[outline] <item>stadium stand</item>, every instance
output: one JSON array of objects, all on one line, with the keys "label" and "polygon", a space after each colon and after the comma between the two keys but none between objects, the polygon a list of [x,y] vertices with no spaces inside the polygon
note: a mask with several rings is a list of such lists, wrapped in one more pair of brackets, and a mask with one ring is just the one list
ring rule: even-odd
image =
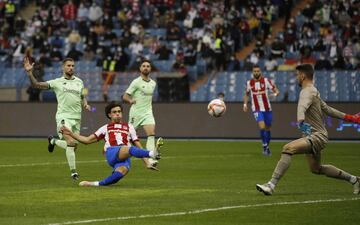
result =
[{"label": "stadium stand", "polygon": [[[309,1],[308,5],[295,17],[290,16],[291,9],[305,1],[295,0],[263,1],[259,0],[241,1],[211,1],[203,0],[181,1],[144,0],[122,1],[112,4],[107,1],[45,1],[38,1],[35,13],[26,21],[16,14],[29,3],[25,1],[8,1],[0,6],[0,25],[2,32],[0,39],[0,88],[12,88],[23,89],[30,85],[21,67],[21,60],[25,54],[30,54],[40,63],[44,65],[44,81],[59,76],[61,59],[70,55],[70,50],[74,50],[79,58],[76,69],[88,88],[89,100],[94,101],[102,101],[102,81],[103,61],[109,57],[117,62],[115,79],[109,88],[109,99],[116,99],[130,81],[131,71],[136,71],[139,60],[143,57],[151,59],[157,72],[176,72],[174,65],[184,65],[190,82],[194,84],[204,77],[215,72],[216,76],[210,78],[196,89],[191,91],[190,101],[207,101],[216,96],[216,92],[221,90],[225,92],[227,101],[241,101],[246,78],[250,76],[249,70],[254,63],[265,69],[269,68],[268,76],[276,82],[282,92],[277,101],[296,101],[297,88],[290,72],[299,63],[311,63],[319,70],[332,70],[326,73],[320,71],[317,76],[319,88],[324,98],[333,101],[359,101],[359,60],[360,56],[359,29],[360,12],[357,1],[344,2],[340,1]],[[245,60],[240,60],[234,56],[253,40],[257,40],[254,50]],[[280,18],[285,18],[284,30],[277,33],[275,38],[270,38],[271,24]],[[161,46],[166,46],[171,52],[168,59],[160,59],[157,51]],[[6,11],[6,4],[15,4],[16,12]]]}]

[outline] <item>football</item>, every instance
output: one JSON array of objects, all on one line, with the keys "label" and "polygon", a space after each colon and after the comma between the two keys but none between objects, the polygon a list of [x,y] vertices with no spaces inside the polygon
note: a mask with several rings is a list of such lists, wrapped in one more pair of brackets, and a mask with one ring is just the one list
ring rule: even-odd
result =
[{"label": "football", "polygon": [[226,107],[225,102],[219,99],[213,99],[208,105],[207,109],[209,114],[214,117],[221,117],[226,111]]}]

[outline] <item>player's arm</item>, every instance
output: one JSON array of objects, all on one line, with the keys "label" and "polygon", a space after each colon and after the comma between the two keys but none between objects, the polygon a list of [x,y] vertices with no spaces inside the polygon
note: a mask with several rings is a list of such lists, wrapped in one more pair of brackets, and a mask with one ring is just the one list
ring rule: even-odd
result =
[{"label": "player's arm", "polygon": [[136,99],[135,101],[130,94],[126,93],[125,93],[122,98],[123,98],[124,101],[130,104],[135,104],[136,103]]},{"label": "player's arm", "polygon": [[250,93],[251,88],[250,85],[250,81],[247,81],[245,89],[245,93],[243,99],[243,111],[246,112],[248,111],[248,107],[247,105]]},{"label": "player's arm", "polygon": [[80,142],[84,144],[90,144],[96,142],[98,140],[95,134],[92,134],[88,136],[83,136],[79,134],[75,133],[74,133],[69,129],[67,127],[63,126],[64,127],[61,127],[60,131],[64,134],[68,135]]},{"label": "player's arm", "polygon": [[89,105],[87,100],[85,96],[83,95],[81,95],[82,104],[84,108],[85,109],[89,111],[91,110],[91,106]]},{"label": "player's arm", "polygon": [[33,72],[33,68],[35,63],[30,63],[30,59],[27,57],[25,57],[24,60],[24,68],[30,80],[33,87],[39,89],[49,89],[50,87],[48,83],[46,82],[40,82],[34,77]]},{"label": "player's arm", "polygon": [[340,119],[344,119],[345,115],[346,114],[338,110],[327,105],[324,101],[320,99],[321,108],[323,112],[327,115],[331,117]]},{"label": "player's arm", "polygon": [[348,114],[346,114],[336,109],[329,106],[322,100],[321,101],[321,108],[324,113],[329,116],[334,118],[341,119],[342,119],[349,122],[360,124],[360,114],[358,113],[354,115]]},{"label": "player's arm", "polygon": [[280,93],[279,89],[276,87],[276,86],[275,84],[272,90],[273,93],[271,94],[275,97],[277,97]]}]

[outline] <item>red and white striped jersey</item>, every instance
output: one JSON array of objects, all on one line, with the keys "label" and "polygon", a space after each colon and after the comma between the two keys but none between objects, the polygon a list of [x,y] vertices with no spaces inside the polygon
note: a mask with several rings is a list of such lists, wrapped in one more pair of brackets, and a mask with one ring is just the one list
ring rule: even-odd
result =
[{"label": "red and white striped jersey", "polygon": [[104,149],[105,149],[111,146],[120,146],[122,145],[127,146],[131,146],[131,141],[137,141],[138,139],[136,132],[133,126],[132,125],[127,123],[122,122],[120,123],[110,123],[103,126],[97,130],[94,134],[96,136],[97,140],[101,140],[104,139],[105,141],[105,145]]},{"label": "red and white striped jersey", "polygon": [[258,80],[252,79],[247,81],[246,92],[247,94],[251,93],[252,111],[271,111],[271,106],[268,95],[268,91],[269,89],[273,91],[274,91],[275,87],[271,80],[265,77],[262,77]]}]

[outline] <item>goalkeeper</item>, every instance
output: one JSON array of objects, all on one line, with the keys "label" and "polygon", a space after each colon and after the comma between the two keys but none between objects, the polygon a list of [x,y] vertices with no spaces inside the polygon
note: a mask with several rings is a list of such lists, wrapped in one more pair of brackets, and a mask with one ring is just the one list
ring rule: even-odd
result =
[{"label": "goalkeeper", "polygon": [[314,71],[312,66],[308,64],[304,64],[296,67],[297,82],[302,89],[300,94],[297,111],[297,116],[298,126],[303,134],[302,138],[292,141],[284,146],[282,152],[281,157],[277,164],[269,182],[264,184],[257,184],[256,187],[258,191],[262,192],[266,195],[272,195],[275,187],[281,178],[286,172],[290,165],[292,156],[296,154],[305,154],[311,171],[312,173],[338,179],[345,180],[353,185],[353,194],[360,194],[360,178],[338,168],[332,165],[325,165],[321,164],[321,153],[328,141],[328,134],[323,121],[325,115],[359,124],[360,122],[360,117],[355,115],[349,115],[330,107],[321,99],[318,91],[313,84],[313,77]]}]

